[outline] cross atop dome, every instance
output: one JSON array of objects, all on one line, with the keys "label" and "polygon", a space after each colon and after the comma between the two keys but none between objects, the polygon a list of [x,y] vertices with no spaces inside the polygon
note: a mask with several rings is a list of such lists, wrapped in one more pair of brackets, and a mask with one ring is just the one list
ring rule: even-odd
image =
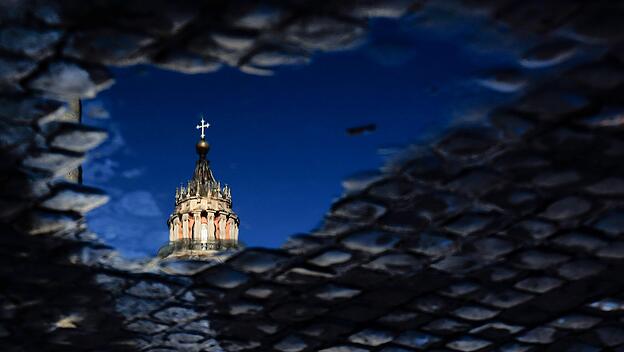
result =
[{"label": "cross atop dome", "polygon": [[210,123],[206,123],[204,120],[203,115],[201,119],[201,124],[197,125],[196,128],[197,129],[201,129],[201,138],[202,140],[205,139],[205,134],[204,129],[210,127]]}]

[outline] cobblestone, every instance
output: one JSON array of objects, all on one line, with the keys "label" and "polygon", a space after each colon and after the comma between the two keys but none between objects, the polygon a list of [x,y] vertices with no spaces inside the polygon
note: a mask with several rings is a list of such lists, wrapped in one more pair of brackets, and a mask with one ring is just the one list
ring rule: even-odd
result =
[{"label": "cobblestone", "polygon": [[564,282],[561,280],[556,278],[550,277],[529,277],[517,283],[514,287],[531,292],[544,293],[556,288],[560,286]]},{"label": "cobblestone", "polygon": [[78,124],[63,123],[56,125],[53,132],[47,133],[50,139],[49,143],[50,147],[68,150],[74,152],[83,153],[95,148],[103,142],[108,136],[107,132],[101,129]]},{"label": "cobblestone", "polygon": [[552,41],[548,41],[528,50],[521,58],[520,63],[527,68],[542,68],[557,65],[562,63],[574,56],[578,50],[578,44],[573,41],[564,39],[560,39]]},{"label": "cobblestone", "polygon": [[100,64],[122,66],[140,63],[144,59],[140,53],[142,48],[154,42],[154,38],[136,33],[126,33],[109,30],[94,31],[75,33],[70,36],[63,51],[63,55],[69,57],[91,62],[102,63]]},{"label": "cobblestone", "polygon": [[46,69],[33,78],[29,84],[29,88],[43,92],[47,95],[69,99],[76,98],[93,98],[100,91],[110,86],[113,82],[108,72],[104,69],[97,67],[82,67],[75,63],[67,61],[51,62]]},{"label": "cobblestone", "polygon": [[567,197],[551,204],[541,215],[551,220],[563,220],[575,217],[584,213],[591,209],[590,203],[583,199],[578,197]]},{"label": "cobblestone", "polygon": [[84,155],[75,153],[57,151],[41,150],[33,153],[23,160],[23,164],[25,167],[48,172],[52,175],[57,176],[66,174],[71,170],[79,166],[84,160]]},{"label": "cobblestone", "polygon": [[21,27],[13,26],[15,27],[6,27],[0,30],[0,48],[14,53],[23,54],[35,58],[45,57],[53,53],[53,45],[61,39],[62,32],[57,30],[40,30],[35,28]]},{"label": "cobblestone", "polygon": [[54,194],[49,198],[43,201],[40,205],[45,208],[58,211],[72,211],[81,213],[85,213],[93,209],[102,205],[108,201],[109,197],[103,192],[95,188],[66,183],[64,184],[57,185],[54,190]]},{"label": "cobblestone", "polygon": [[390,234],[374,232],[362,233],[351,235],[343,240],[343,244],[349,249],[358,250],[375,254],[379,254],[392,248],[400,240],[395,236]]}]

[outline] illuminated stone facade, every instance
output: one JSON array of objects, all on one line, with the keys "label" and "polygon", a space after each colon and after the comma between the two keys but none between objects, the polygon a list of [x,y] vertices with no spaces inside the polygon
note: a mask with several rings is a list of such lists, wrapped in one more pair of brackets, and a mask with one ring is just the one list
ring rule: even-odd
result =
[{"label": "illuminated stone facade", "polygon": [[232,209],[231,189],[226,185],[222,187],[220,182],[215,179],[210,168],[206,155],[209,149],[209,144],[205,141],[203,131],[202,138],[197,144],[197,150],[199,158],[196,164],[194,174],[187,184],[176,189],[175,200],[175,207],[167,222],[169,230],[169,244],[161,249],[159,256],[164,257],[184,257],[211,256],[217,251],[225,249],[238,248],[239,219]]}]

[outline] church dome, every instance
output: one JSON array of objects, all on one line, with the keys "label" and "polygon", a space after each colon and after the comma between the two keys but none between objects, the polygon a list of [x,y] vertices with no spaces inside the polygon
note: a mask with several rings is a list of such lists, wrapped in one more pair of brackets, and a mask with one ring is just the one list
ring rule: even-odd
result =
[{"label": "church dome", "polygon": [[223,186],[215,179],[206,156],[210,148],[209,144],[205,139],[204,131],[209,125],[202,119],[197,128],[202,130],[201,138],[196,145],[198,157],[192,177],[185,186],[181,186],[176,189],[174,210],[167,221],[169,232],[169,243],[159,251],[159,256],[165,258],[195,258],[199,259],[213,256],[219,251],[238,248],[239,219],[232,207],[232,201],[231,190],[227,185]]}]

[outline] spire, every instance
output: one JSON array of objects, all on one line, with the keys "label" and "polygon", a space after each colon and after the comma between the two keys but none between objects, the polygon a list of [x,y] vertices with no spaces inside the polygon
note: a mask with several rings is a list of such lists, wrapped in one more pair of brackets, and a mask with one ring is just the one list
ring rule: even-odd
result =
[{"label": "spire", "polygon": [[205,158],[200,156],[200,159],[196,163],[196,164],[193,176],[191,180],[192,182],[196,183],[198,187],[201,185],[208,184],[216,182],[216,181],[209,166],[209,162]]},{"label": "spire", "polygon": [[191,180],[196,186],[197,188],[201,188],[201,185],[209,185],[205,188],[210,188],[210,184],[215,182],[215,179],[209,166],[209,163],[206,157],[207,154],[210,149],[210,145],[205,139],[205,134],[204,130],[210,126],[210,124],[205,122],[203,116],[200,124],[196,126],[196,129],[201,130],[200,139],[196,145],[196,150],[198,154],[199,158],[196,164],[193,176]]},{"label": "spire", "polygon": [[209,144],[205,139],[205,134],[204,129],[211,125],[202,118],[200,123],[196,128],[201,130],[200,140],[196,143],[196,150],[198,154],[198,159],[196,163],[193,175],[186,185],[181,185],[176,191],[176,204],[183,202],[191,197],[203,197],[220,198],[231,203],[231,190],[227,186],[221,189],[221,183],[216,180],[213,174],[206,156],[210,148]]}]

